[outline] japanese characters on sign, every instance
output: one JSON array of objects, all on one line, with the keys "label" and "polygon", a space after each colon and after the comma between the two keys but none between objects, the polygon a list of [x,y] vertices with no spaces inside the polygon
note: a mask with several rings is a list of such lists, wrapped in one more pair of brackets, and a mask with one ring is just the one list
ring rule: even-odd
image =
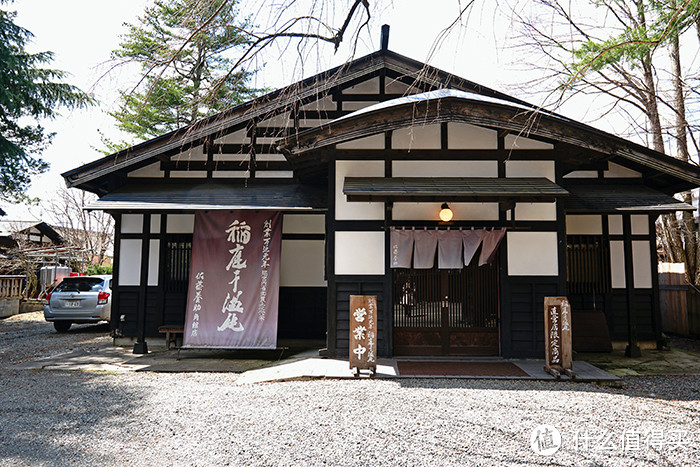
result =
[{"label": "japanese characters on sign", "polygon": [[282,217],[279,212],[239,211],[196,212],[195,217],[190,278],[183,347],[222,348],[276,348]]},{"label": "japanese characters on sign", "polygon": [[549,371],[550,367],[558,371],[571,370],[573,366],[572,361],[571,318],[569,301],[565,297],[545,297],[544,303],[545,323],[545,368]]},{"label": "japanese characters on sign", "polygon": [[377,329],[377,296],[356,296],[352,295],[350,298],[350,368],[363,369],[376,369]]}]

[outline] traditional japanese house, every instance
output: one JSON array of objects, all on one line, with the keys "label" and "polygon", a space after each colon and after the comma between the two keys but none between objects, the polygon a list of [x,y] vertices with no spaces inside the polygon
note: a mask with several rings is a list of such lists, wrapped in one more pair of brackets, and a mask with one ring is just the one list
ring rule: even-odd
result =
[{"label": "traditional japanese house", "polygon": [[674,193],[700,186],[700,169],[691,165],[581,123],[387,50],[386,37],[379,51],[271,93],[194,124],[114,154],[63,174],[68,186],[88,190],[101,196],[90,208],[110,211],[116,221],[115,279],[112,328],[119,335],[142,340],[157,335],[160,324],[184,325],[195,214],[204,212],[275,211],[283,214],[278,338],[325,338],[326,356],[349,354],[349,295],[376,295],[378,299],[378,355],[499,355],[505,357],[542,357],[544,350],[543,297],[568,296],[582,332],[574,333],[574,346],[583,349],[597,338],[632,343],[661,340],[654,220],[661,214],[694,209],[672,197]]}]

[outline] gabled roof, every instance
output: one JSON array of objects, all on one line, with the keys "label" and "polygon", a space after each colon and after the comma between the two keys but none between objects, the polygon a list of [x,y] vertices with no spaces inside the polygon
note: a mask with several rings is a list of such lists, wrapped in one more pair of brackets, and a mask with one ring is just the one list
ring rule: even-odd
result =
[{"label": "gabled roof", "polygon": [[224,135],[236,127],[247,126],[251,121],[269,118],[304,103],[327,95],[339,87],[352,85],[384,70],[407,82],[412,82],[420,76],[420,83],[430,89],[437,89],[446,86],[504,100],[517,105],[531,106],[524,101],[459,77],[388,50],[381,50],[269,93],[187,126],[102,158],[62,174],[68,187],[78,187],[104,195],[94,182],[101,177],[128,169],[148,161],[154,161],[174,154],[200,144],[208,138],[216,138]]}]

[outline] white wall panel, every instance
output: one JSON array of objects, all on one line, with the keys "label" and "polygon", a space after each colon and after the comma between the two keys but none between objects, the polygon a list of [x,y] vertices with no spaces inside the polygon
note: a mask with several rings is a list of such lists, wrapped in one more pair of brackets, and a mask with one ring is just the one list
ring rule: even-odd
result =
[{"label": "white wall panel", "polygon": [[614,235],[623,235],[623,228],[622,215],[608,215],[608,226],[609,234]]},{"label": "white wall panel", "polygon": [[462,123],[448,122],[448,149],[497,149],[498,140],[497,135],[497,131],[473,125]]},{"label": "white wall panel", "polygon": [[392,177],[498,177],[498,161],[441,161],[438,163],[435,161],[392,161]]},{"label": "white wall panel", "polygon": [[259,170],[255,172],[255,178],[293,178],[293,171],[277,170]]},{"label": "white wall panel", "polygon": [[[454,215],[453,220],[457,221],[466,220],[499,220],[499,208],[498,203],[448,203]],[[392,214],[392,220],[439,220],[438,216],[442,203],[406,203],[398,202],[393,205]]]},{"label": "white wall panel", "polygon": [[602,235],[602,215],[566,215],[566,233],[570,235]]},{"label": "white wall panel", "polygon": [[371,105],[377,104],[377,101],[344,101],[342,104],[342,110],[349,111],[353,111],[362,109]]},{"label": "white wall panel", "polygon": [[303,214],[284,214],[283,221],[283,233],[290,233],[294,234],[298,233],[307,234],[325,234],[325,215]]},{"label": "white wall panel", "polygon": [[151,239],[149,243],[149,265],[147,286],[158,286],[159,266],[159,253],[160,241],[157,239]]},{"label": "white wall panel", "polygon": [[384,232],[344,232],[335,232],[335,274],[340,275],[383,275],[385,272],[385,247]]},{"label": "white wall panel", "polygon": [[[213,161],[233,161],[246,162],[250,159],[248,154],[225,154],[213,153]],[[241,168],[245,167],[249,164],[240,164]]]},{"label": "white wall panel", "polygon": [[[391,79],[387,77],[385,87],[385,92],[388,94],[415,94],[418,90],[415,88],[411,89],[407,84],[397,80]],[[409,88],[411,91],[410,93]]]},{"label": "white wall panel", "polygon": [[515,220],[520,221],[557,221],[556,201],[552,203],[516,203],[515,208]]},{"label": "white wall panel", "polygon": [[634,288],[652,288],[652,274],[651,253],[649,241],[644,240],[642,241],[632,241],[632,253],[634,272]]},{"label": "white wall panel", "polygon": [[170,170],[170,178],[207,178],[207,171],[183,170]]},{"label": "white wall panel", "polygon": [[508,134],[505,138],[504,144],[506,150],[551,150],[555,147],[552,144],[516,135]]},{"label": "white wall panel", "polygon": [[286,112],[272,117],[268,119],[262,121],[258,123],[257,127],[279,127],[283,128],[290,125],[290,118],[289,120],[290,113]]},{"label": "white wall panel", "polygon": [[555,276],[559,275],[558,266],[557,232],[507,232],[508,275],[513,276]]},{"label": "white wall panel", "polygon": [[281,259],[281,268],[280,285],[284,287],[322,287],[327,285],[324,279],[325,249],[325,242],[322,240],[282,240]]},{"label": "white wall panel", "polygon": [[563,176],[563,178],[598,178],[598,172],[596,171],[573,171]]},{"label": "white wall panel", "polygon": [[121,214],[121,233],[143,233],[143,214]]},{"label": "white wall panel", "polygon": [[185,151],[175,155],[171,159],[171,161],[179,162],[194,161],[207,161],[207,154],[203,152],[203,145],[199,145],[189,149]]},{"label": "white wall panel", "polygon": [[385,149],[385,137],[384,132],[376,135],[371,136],[357,139],[337,144],[336,149],[381,149]]},{"label": "white wall panel", "polygon": [[625,274],[624,241],[610,241],[611,271],[611,282],[612,288],[625,288]]},{"label": "white wall panel", "polygon": [[249,178],[251,172],[247,171],[230,171],[216,170],[212,172],[212,178],[234,178],[238,179],[243,178]]},{"label": "white wall panel", "polygon": [[344,181],[345,177],[384,177],[384,161],[336,161],[336,175],[335,179],[336,185],[335,195],[336,205],[336,219],[341,220],[380,220],[384,219],[384,202],[348,202],[346,196],[343,192]]},{"label": "white wall panel", "polygon": [[241,129],[223,136],[219,138],[215,139],[215,143],[226,144],[238,144],[249,143],[250,139],[247,135],[247,129]]},{"label": "white wall panel", "polygon": [[337,106],[336,102],[329,96],[328,96],[321,99],[314,101],[302,106],[300,110],[336,110]]},{"label": "white wall panel", "polygon": [[378,94],[380,90],[380,85],[379,78],[375,77],[366,81],[361,82],[342,91],[343,94]]},{"label": "white wall panel", "polygon": [[408,127],[394,130],[392,134],[392,149],[441,149],[441,129],[440,125],[413,125]]},{"label": "white wall panel", "polygon": [[150,233],[151,233],[155,234],[160,233],[161,215],[162,214],[152,214],[150,220]]},{"label": "white wall panel", "polygon": [[121,286],[136,286],[140,285],[141,255],[141,250],[142,240],[138,239],[121,239],[120,244],[118,272],[118,284]]},{"label": "white wall panel", "polygon": [[634,235],[649,235],[649,219],[648,215],[630,215],[631,227],[631,233]]},{"label": "white wall panel", "polygon": [[547,178],[553,182],[555,182],[555,165],[554,161],[506,161],[506,177],[511,177],[515,178],[520,177],[543,177]]},{"label": "white wall panel", "polygon": [[193,233],[194,227],[194,214],[168,214],[166,221],[166,233]]},{"label": "white wall panel", "polygon": [[641,178],[642,174],[641,173],[614,163],[612,162],[608,162],[608,170],[604,172],[604,178]]},{"label": "white wall panel", "polygon": [[157,162],[146,166],[129,172],[127,176],[133,178],[164,178],[164,171],[160,170],[160,162]]}]

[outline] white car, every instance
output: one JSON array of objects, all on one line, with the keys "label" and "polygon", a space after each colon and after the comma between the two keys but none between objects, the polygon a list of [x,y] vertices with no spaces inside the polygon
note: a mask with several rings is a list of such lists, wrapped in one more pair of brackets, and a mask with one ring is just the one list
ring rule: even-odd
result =
[{"label": "white car", "polygon": [[96,323],[102,321],[109,321],[111,317],[111,307],[112,275],[101,276],[80,276],[64,278],[45,298],[44,315],[46,320],[53,323],[57,332],[67,332],[72,323]]}]

